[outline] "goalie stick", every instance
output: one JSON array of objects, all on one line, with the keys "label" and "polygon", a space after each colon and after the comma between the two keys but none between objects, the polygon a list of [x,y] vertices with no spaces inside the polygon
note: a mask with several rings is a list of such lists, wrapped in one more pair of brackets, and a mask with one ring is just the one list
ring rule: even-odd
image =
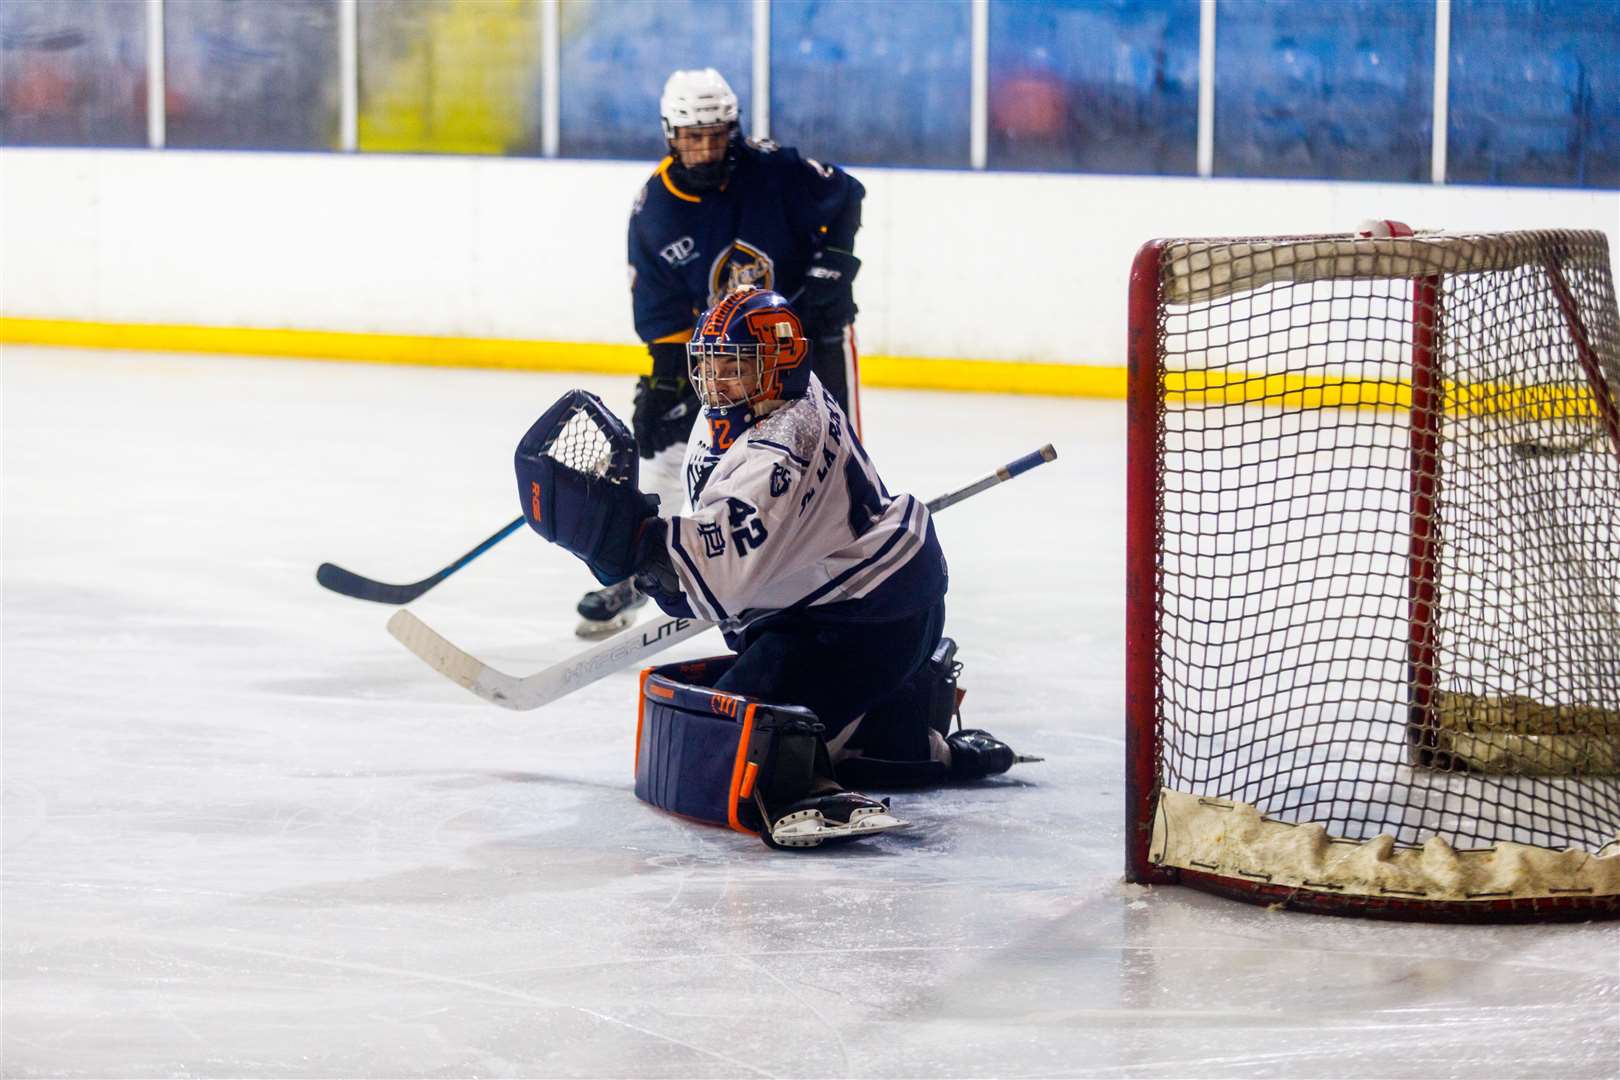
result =
[{"label": "goalie stick", "polygon": [[[544,706],[613,672],[628,667],[712,627],[716,624],[695,618],[668,617],[636,625],[579,654],[527,677],[516,677],[497,670],[460,649],[407,610],[399,610],[387,621],[388,632],[436,671],[486,700],[513,710],[529,710]],[[931,514],[1004,482],[1057,457],[1049,443],[972,484],[934,499],[927,504]]]},{"label": "goalie stick", "polygon": [[331,563],[323,563],[318,567],[316,575],[318,583],[330,590],[350,597],[394,605],[401,605],[411,602],[483,553],[523,525],[525,518],[519,516],[452,563],[431,576],[407,585],[389,584],[368,578]]}]

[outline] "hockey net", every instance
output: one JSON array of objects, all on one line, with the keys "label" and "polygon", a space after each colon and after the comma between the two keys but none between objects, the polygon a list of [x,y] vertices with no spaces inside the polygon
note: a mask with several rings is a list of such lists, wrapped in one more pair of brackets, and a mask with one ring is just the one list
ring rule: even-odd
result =
[{"label": "hockey net", "polygon": [[1242,898],[1328,912],[1419,918],[1536,919],[1620,914],[1620,338],[1608,248],[1602,233],[1417,234],[1395,225],[1393,235],[1156,241],[1139,253],[1132,277],[1128,601],[1127,877],[1137,882],[1184,882]]}]

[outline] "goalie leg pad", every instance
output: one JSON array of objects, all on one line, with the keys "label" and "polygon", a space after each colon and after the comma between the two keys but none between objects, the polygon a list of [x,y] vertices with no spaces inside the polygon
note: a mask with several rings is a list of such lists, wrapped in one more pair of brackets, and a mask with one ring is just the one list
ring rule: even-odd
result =
[{"label": "goalie leg pad", "polygon": [[827,841],[854,839],[906,824],[888,813],[887,804],[842,789],[835,778],[819,720],[807,709],[769,704],[746,696],[716,690],[710,685],[728,670],[735,658],[728,656],[649,669],[643,673],[636,750],[636,797],[678,815],[760,836],[772,848],[813,847]]},{"label": "goalie leg pad", "polygon": [[649,669],[643,673],[635,765],[637,797],[657,807],[690,818],[757,835],[765,826],[772,807],[784,808],[816,792],[819,784],[836,791],[820,725],[813,712],[799,707],[773,705],[748,697],[715,690],[708,684],[719,678],[735,658],[728,656]]}]

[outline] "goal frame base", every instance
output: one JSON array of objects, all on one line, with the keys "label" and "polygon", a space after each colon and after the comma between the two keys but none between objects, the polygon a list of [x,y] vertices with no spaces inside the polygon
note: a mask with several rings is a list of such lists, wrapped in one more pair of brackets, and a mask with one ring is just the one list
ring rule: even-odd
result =
[{"label": "goal frame base", "polygon": [[1337,894],[1286,886],[1235,881],[1215,874],[1177,868],[1157,868],[1163,873],[1145,884],[1179,884],[1228,899],[1284,911],[1333,916],[1408,922],[1416,921],[1461,924],[1503,924],[1562,923],[1620,919],[1620,897],[1531,898],[1496,901],[1417,901],[1400,898],[1348,898]]}]

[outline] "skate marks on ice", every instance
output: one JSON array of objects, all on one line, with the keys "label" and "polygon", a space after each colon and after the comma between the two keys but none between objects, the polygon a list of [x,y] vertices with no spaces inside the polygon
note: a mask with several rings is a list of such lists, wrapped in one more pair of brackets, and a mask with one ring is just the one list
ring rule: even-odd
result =
[{"label": "skate marks on ice", "polygon": [[[1047,896],[1012,887],[994,898],[1007,905],[999,937],[994,923],[974,928],[997,947],[963,955],[952,969],[938,971],[909,1011],[917,1042],[1013,1028],[1049,1036],[1020,1056],[1021,1075],[1275,1077],[1323,1075],[1419,1078],[1468,1075],[1601,1077],[1613,1075],[1617,1049],[1580,1033],[1611,1028],[1616,979],[1612,969],[1612,940],[1599,925],[1579,929],[1593,953],[1578,972],[1559,959],[1568,946],[1540,930],[1457,928],[1292,916],[1172,889],[1100,883],[1077,894]],[[914,1061],[919,1075],[951,1062]]]}]

